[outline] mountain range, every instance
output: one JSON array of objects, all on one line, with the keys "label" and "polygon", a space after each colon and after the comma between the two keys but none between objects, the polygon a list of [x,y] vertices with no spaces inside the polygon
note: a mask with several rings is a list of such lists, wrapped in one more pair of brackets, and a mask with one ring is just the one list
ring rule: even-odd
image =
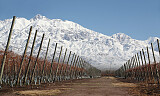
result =
[{"label": "mountain range", "polygon": [[[117,69],[135,54],[141,50],[142,48],[146,50],[146,46],[149,46],[150,52],[151,54],[151,50],[150,43],[153,42],[155,52],[158,63],[160,59],[159,56],[157,45],[157,41],[158,37],[151,37],[144,41],[133,39],[129,36],[123,33],[121,33],[113,34],[112,36],[108,36],[91,30],[71,21],[66,20],[64,21],[60,19],[49,19],[39,14],[29,20],[26,19],[21,17],[17,17],[15,23],[15,25],[13,29],[12,37],[9,49],[10,50],[14,51],[15,53],[22,54],[25,47],[29,32],[30,26],[33,26],[30,43],[27,52],[28,55],[30,52],[31,45],[33,41],[35,30],[39,30],[38,31],[34,52],[35,57],[38,51],[41,39],[42,34],[45,33],[45,34],[41,55],[40,53],[41,58],[45,58],[44,57],[49,37],[51,40],[49,50],[48,60],[49,59],[51,59],[54,51],[55,43],[58,43],[58,48],[57,52],[56,57],[58,57],[61,45],[63,48],[62,54],[63,52],[63,55],[66,47],[68,50],[67,55],[68,57],[69,51],[72,51],[72,53],[75,53],[87,61],[92,65],[102,70],[111,69]],[[7,20],[0,21],[0,48],[4,50],[8,37],[12,19],[5,19]]]}]

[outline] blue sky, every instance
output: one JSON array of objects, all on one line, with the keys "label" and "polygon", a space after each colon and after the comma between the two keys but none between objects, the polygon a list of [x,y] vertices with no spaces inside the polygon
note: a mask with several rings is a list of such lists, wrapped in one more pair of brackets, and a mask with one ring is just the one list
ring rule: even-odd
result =
[{"label": "blue sky", "polygon": [[8,19],[13,17],[11,16],[24,17],[28,19],[33,18],[36,14],[40,14],[47,17],[48,18],[52,19],[56,19],[69,20],[77,23],[87,28],[110,36],[114,34],[119,32],[124,33],[130,36],[135,39],[141,40],[145,40],[150,37],[160,37],[160,0],[0,0],[0,20]]}]

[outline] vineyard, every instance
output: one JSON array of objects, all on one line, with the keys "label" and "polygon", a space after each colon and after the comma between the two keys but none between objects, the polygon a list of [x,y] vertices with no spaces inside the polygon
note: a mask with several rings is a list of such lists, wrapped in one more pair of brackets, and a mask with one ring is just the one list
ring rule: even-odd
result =
[{"label": "vineyard", "polygon": [[[159,78],[160,72],[160,63],[158,61],[160,60],[156,60],[155,53],[153,46],[153,43],[151,43],[151,49],[152,49],[150,53],[149,48],[150,47],[146,47],[146,50],[142,49],[142,51],[140,51],[140,52],[136,54],[117,70],[116,71],[115,73],[117,77],[120,77],[131,80],[135,80],[139,82],[143,82],[149,85],[158,86],[159,88],[160,76]],[[157,43],[156,45],[158,49],[159,54],[160,56],[160,50],[159,41],[157,38]],[[152,62],[154,63],[151,63]]]},{"label": "vineyard", "polygon": [[33,56],[34,47],[37,34],[38,34],[37,30],[36,30],[33,41],[31,50],[29,55],[26,54],[27,49],[29,50],[28,46],[29,44],[31,34],[32,30],[32,25],[30,28],[27,41],[25,47],[23,55],[18,54],[8,50],[14,26],[14,23],[16,18],[14,15],[8,38],[7,44],[5,50],[0,50],[0,77],[0,87],[2,88],[6,86],[14,87],[28,85],[39,85],[42,83],[52,83],[60,81],[68,80],[73,79],[80,79],[85,78],[96,77],[100,76],[101,72],[101,71],[93,67],[82,58],[76,54],[71,51],[69,53],[65,47],[65,52],[63,57],[62,54],[63,46],[60,47],[58,55],[59,55],[57,61],[55,56],[57,53],[58,44],[56,42],[55,46],[52,59],[51,60],[47,58],[50,43],[50,39],[49,38],[47,47],[46,51],[46,54],[42,54],[45,56],[42,58],[40,58],[40,53],[42,49],[41,49],[43,45],[43,41],[45,34],[42,35],[41,41],[39,45],[39,49],[37,55],[38,56]]},{"label": "vineyard", "polygon": [[[34,52],[36,42],[37,38],[38,30],[35,31],[33,41],[30,40],[32,30],[32,26],[30,26],[29,34],[28,34],[23,54],[21,55],[9,49],[11,39],[15,21],[16,17],[14,15],[12,22],[8,38],[7,44],[5,49],[0,49],[0,89],[2,89],[2,94],[5,89],[16,88],[14,89],[24,86],[27,90],[27,86],[36,86],[45,84],[53,84],[56,82],[60,82],[70,80],[71,82],[74,81],[75,82],[71,84],[67,82],[63,83],[65,86],[74,87],[75,89],[80,88],[77,92],[81,89],[79,86],[86,88],[87,92],[83,94],[90,94],[91,90],[87,90],[88,86],[93,85],[92,88],[95,89],[95,94],[99,94],[96,89],[97,87],[101,90],[104,95],[104,91],[104,87],[109,91],[105,94],[110,94],[113,90],[117,90],[118,94],[129,94],[119,90],[123,89],[126,90],[124,86],[119,87],[119,89],[115,89],[121,84],[130,85],[127,83],[121,82],[121,80],[126,82],[131,81],[145,84],[145,87],[149,88],[153,90],[157,88],[156,90],[159,90],[160,80],[160,61],[159,63],[160,50],[159,42],[158,38],[156,44],[151,43],[151,45],[146,47],[146,48],[137,53],[130,59],[126,62],[118,69],[116,71],[112,70],[107,70],[104,72],[92,66],[92,65],[85,61],[85,59],[66,48],[63,48],[63,46],[60,46],[55,42],[52,53],[53,53],[52,57],[48,56],[50,45],[51,39],[47,38],[48,42],[44,43],[45,33],[40,37],[38,45],[38,51]],[[46,49],[41,49],[45,44],[47,45]],[[30,48],[29,45],[30,41],[32,43]],[[96,77],[104,76],[101,78],[96,78]],[[54,90],[55,88],[60,85],[55,85]],[[136,87],[136,83],[132,86]],[[108,86],[112,90],[108,90]],[[16,93],[12,92],[11,95]],[[113,78],[117,76],[119,78]],[[90,80],[89,78],[95,78]],[[53,87],[49,86],[47,87],[51,88]],[[81,80],[83,81],[78,81],[78,79]],[[115,94],[114,91],[112,94]],[[26,50],[30,50],[29,52]]]}]

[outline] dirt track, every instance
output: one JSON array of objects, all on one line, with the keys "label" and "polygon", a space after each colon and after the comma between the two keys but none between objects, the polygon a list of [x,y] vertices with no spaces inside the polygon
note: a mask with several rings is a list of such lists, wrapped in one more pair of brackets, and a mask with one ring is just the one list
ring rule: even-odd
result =
[{"label": "dirt track", "polygon": [[103,77],[101,78],[87,79],[79,80],[67,81],[63,82],[59,82],[52,84],[44,84],[38,87],[36,86],[31,86],[27,88],[26,87],[22,88],[15,88],[11,90],[5,92],[2,90],[0,90],[0,96],[26,96],[30,95],[35,96],[132,96],[128,94],[129,90],[128,89],[132,87],[135,87],[136,85],[132,83],[124,83],[117,80],[116,78],[112,77]]}]

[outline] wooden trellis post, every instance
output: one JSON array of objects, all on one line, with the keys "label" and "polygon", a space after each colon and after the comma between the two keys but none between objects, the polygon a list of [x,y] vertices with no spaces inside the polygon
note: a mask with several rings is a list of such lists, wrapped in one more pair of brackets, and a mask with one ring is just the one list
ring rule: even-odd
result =
[{"label": "wooden trellis post", "polygon": [[17,73],[17,66],[16,59],[13,58],[14,66],[14,81],[16,79]]},{"label": "wooden trellis post", "polygon": [[132,59],[133,57],[132,68],[132,79],[136,78],[135,77],[135,72],[134,67],[135,69],[135,65],[134,62],[135,64],[135,59],[133,55]]},{"label": "wooden trellis post", "polygon": [[34,78],[36,68],[38,59],[39,57],[42,46],[44,37],[44,34],[43,34],[40,45],[36,59],[32,72],[31,77],[30,83],[32,83]]},{"label": "wooden trellis post", "polygon": [[44,61],[43,66],[42,73],[41,77],[42,75],[41,79],[41,83],[43,79],[44,81],[44,76],[46,64],[46,61],[49,48],[50,40],[51,39],[49,39],[46,52]]},{"label": "wooden trellis post", "polygon": [[31,25],[28,37],[25,48],[22,58],[20,65],[19,71],[17,77],[17,83],[16,83],[18,86],[21,76],[22,68],[24,60],[28,46],[31,34],[32,30],[32,26]]},{"label": "wooden trellis post", "polygon": [[131,65],[132,59],[133,58],[129,59],[128,65],[129,67],[128,76],[130,79],[131,75]]},{"label": "wooden trellis post", "polygon": [[[68,66],[71,54],[71,50],[68,57],[68,58],[66,67],[64,72],[65,76],[67,75],[69,68],[68,70]],[[65,79],[66,79],[66,78],[65,77]]]},{"label": "wooden trellis post", "polygon": [[[157,39],[157,42],[159,53],[160,56],[160,50],[159,39]],[[158,63],[158,73],[160,69],[160,65]]]},{"label": "wooden trellis post", "polygon": [[80,62],[81,64],[81,59],[80,57],[78,62],[77,69],[77,73],[76,73],[79,78],[80,76],[80,71],[81,67]]},{"label": "wooden trellis post", "polygon": [[129,76],[129,59],[126,63],[127,66],[125,67],[127,68],[126,77],[127,79]]},{"label": "wooden trellis post", "polygon": [[71,78],[71,74],[72,64],[74,60],[75,56],[76,58],[75,52],[72,57],[72,58],[69,69],[68,76],[70,76],[70,80]]},{"label": "wooden trellis post", "polygon": [[135,77],[137,81],[138,79],[138,71],[137,67],[138,69],[137,62],[136,54],[134,55],[135,63],[135,69],[134,67],[135,71]]},{"label": "wooden trellis post", "polygon": [[79,56],[78,56],[74,66],[73,74],[75,77],[76,78],[77,78],[76,73],[77,67],[76,69],[78,62]]},{"label": "wooden trellis post", "polygon": [[157,39],[157,42],[159,53],[160,56],[160,50],[159,39]]},{"label": "wooden trellis post", "polygon": [[82,58],[81,59],[81,64],[80,62],[81,68],[81,79],[83,75],[84,77],[84,62]]},{"label": "wooden trellis post", "polygon": [[127,61],[125,64],[124,62],[124,75],[125,79],[127,78],[126,75],[127,77],[126,72],[127,69],[126,65]]},{"label": "wooden trellis post", "polygon": [[82,58],[79,58],[79,69],[78,73],[81,78],[82,78]]},{"label": "wooden trellis post", "polygon": [[155,57],[154,53],[153,44],[151,42],[152,52],[154,61],[156,73],[155,73],[158,85],[159,85],[159,74],[157,66]]},{"label": "wooden trellis post", "polygon": [[56,43],[54,52],[51,64],[50,73],[49,78],[52,78],[53,80],[53,65],[56,52],[57,47],[57,43]]},{"label": "wooden trellis post", "polygon": [[153,71],[152,67],[150,63],[150,59],[149,50],[147,46],[147,51],[148,59],[149,69],[150,73],[149,71],[150,79],[154,79],[153,75],[154,77],[153,72]]},{"label": "wooden trellis post", "polygon": [[82,67],[82,75],[85,75],[84,63],[84,60],[82,58],[82,65],[81,63]]},{"label": "wooden trellis post", "polygon": [[140,62],[139,55],[137,52],[138,63],[139,63],[140,75],[142,81],[143,79],[143,70]]},{"label": "wooden trellis post", "polygon": [[148,77],[149,79],[148,73],[149,75],[148,71],[148,67],[146,61],[144,50],[142,48],[142,51],[144,59],[145,64],[145,68],[144,69],[146,70],[144,70],[146,74],[145,75],[147,76],[145,76],[148,83]]},{"label": "wooden trellis post", "polygon": [[81,69],[80,74],[80,75],[82,79],[83,71],[83,61],[81,57],[80,62]]},{"label": "wooden trellis post", "polygon": [[122,70],[123,68],[123,76],[125,79],[125,67],[123,63],[122,67],[123,65]]},{"label": "wooden trellis post", "polygon": [[25,71],[25,75],[23,83],[26,83],[28,74],[30,67],[31,60],[33,52],[34,47],[37,34],[37,29],[34,36],[34,39],[32,45],[31,51],[28,64],[27,65],[27,69]]},{"label": "wooden trellis post", "polygon": [[7,43],[3,57],[2,63],[1,63],[0,76],[0,82],[2,85],[2,79],[4,68],[6,58],[8,49],[9,47],[10,42],[13,29],[15,20],[16,18],[16,16],[13,16],[13,18],[11,26],[9,35]]},{"label": "wooden trellis post", "polygon": [[57,78],[58,73],[59,69],[59,65],[61,56],[63,46],[61,46],[60,52],[58,60],[58,63],[55,74],[55,81]]},{"label": "wooden trellis post", "polygon": [[73,78],[72,76],[74,76],[72,74],[74,69],[74,65],[76,61],[77,55],[75,55],[75,57],[71,67],[72,67],[70,73],[70,78],[74,79]]},{"label": "wooden trellis post", "polygon": [[136,56],[134,54],[134,76],[137,81],[138,76],[137,78],[137,65],[136,60]]},{"label": "wooden trellis post", "polygon": [[133,57],[132,57],[129,63],[129,70],[130,68],[129,73],[129,77],[132,78],[132,67]]},{"label": "wooden trellis post", "polygon": [[134,54],[133,59],[134,57],[134,61],[133,65],[134,63],[134,69],[133,67],[134,73],[134,77],[137,81],[137,69],[136,60],[136,56]]},{"label": "wooden trellis post", "polygon": [[140,64],[138,63],[137,54],[135,54],[136,61],[137,65],[137,72],[138,82],[140,80],[141,74]]},{"label": "wooden trellis post", "polygon": [[142,54],[142,52],[140,50],[140,55],[141,59],[142,67],[141,67],[143,71],[143,82],[146,78],[145,79],[146,74],[144,68],[144,64]]},{"label": "wooden trellis post", "polygon": [[64,57],[62,63],[60,73],[60,81],[62,78],[63,72],[63,68],[65,61],[67,50],[67,48],[66,48]]}]

